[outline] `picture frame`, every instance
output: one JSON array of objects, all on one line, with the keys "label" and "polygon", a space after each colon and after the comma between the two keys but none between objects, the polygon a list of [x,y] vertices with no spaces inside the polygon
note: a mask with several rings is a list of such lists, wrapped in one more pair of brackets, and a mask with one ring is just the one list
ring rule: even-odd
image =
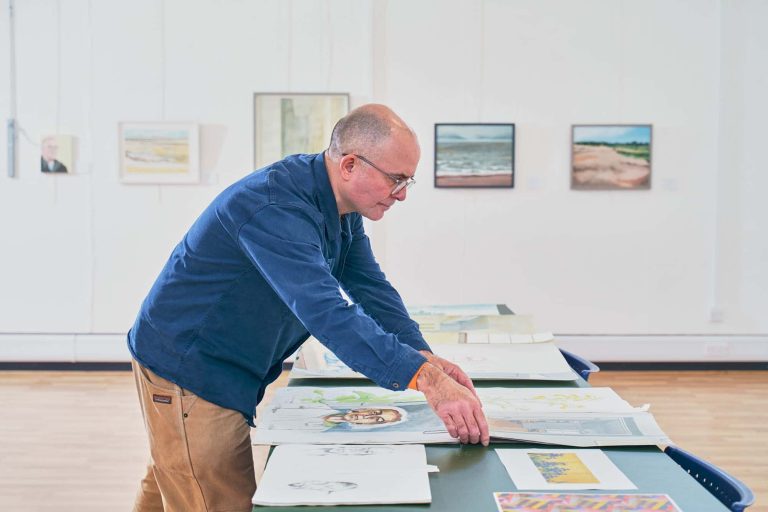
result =
[{"label": "picture frame", "polygon": [[304,153],[319,153],[327,148],[333,128],[338,120],[349,112],[350,98],[349,93],[273,93],[254,93],[254,165],[257,169],[280,160],[289,154]]},{"label": "picture frame", "polygon": [[651,189],[652,135],[652,124],[573,124],[571,132],[571,190],[647,190]]},{"label": "picture frame", "polygon": [[167,122],[120,122],[119,127],[119,165],[121,182],[128,184],[191,184],[198,183],[200,179],[199,156],[199,134],[198,125],[191,123]]},{"label": "picture frame", "polygon": [[71,135],[57,134],[49,134],[41,136],[40,149],[40,166],[39,171],[46,175],[62,175],[75,173],[75,137]]},{"label": "picture frame", "polygon": [[515,123],[436,123],[434,135],[435,152],[434,165],[434,188],[513,188],[515,173]]}]

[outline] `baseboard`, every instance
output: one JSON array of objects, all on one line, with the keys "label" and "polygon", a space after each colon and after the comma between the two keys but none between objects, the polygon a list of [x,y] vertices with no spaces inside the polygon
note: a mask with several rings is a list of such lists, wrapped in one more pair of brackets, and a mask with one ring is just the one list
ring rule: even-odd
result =
[{"label": "baseboard", "polygon": [[[609,363],[656,364],[723,363],[768,363],[768,335],[582,335],[556,334],[556,341],[559,346],[590,360],[601,362],[604,366]],[[29,333],[0,333],[0,363],[130,363],[130,354],[127,348],[124,333],[83,333],[61,334]]]}]

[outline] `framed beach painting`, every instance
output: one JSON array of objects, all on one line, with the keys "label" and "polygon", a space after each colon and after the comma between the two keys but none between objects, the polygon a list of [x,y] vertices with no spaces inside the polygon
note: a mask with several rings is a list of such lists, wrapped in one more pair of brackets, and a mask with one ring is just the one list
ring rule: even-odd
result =
[{"label": "framed beach painting", "polygon": [[651,186],[652,125],[641,125],[572,125],[571,188],[575,190],[648,190]]},{"label": "framed beach painting", "polygon": [[123,183],[136,184],[183,184],[198,183],[200,178],[199,161],[199,144],[198,125],[189,123],[153,122],[124,122],[119,124],[120,178]]},{"label": "framed beach painting", "polygon": [[510,188],[514,186],[515,124],[489,123],[478,124],[460,123],[445,124],[435,124],[435,156],[434,163],[435,177],[434,181],[435,187],[444,188]]},{"label": "framed beach painting", "polygon": [[288,155],[299,153],[319,153],[328,147],[332,130],[338,120],[349,112],[349,93],[254,93],[254,166],[259,168],[279,160]]}]

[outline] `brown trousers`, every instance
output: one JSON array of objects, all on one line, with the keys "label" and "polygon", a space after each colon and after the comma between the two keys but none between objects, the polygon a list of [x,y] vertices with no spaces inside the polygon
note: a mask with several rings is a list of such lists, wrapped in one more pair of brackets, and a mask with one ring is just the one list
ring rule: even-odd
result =
[{"label": "brown trousers", "polygon": [[146,475],[141,482],[133,512],[251,512],[251,499],[256,489],[249,426],[240,412],[218,406],[203,399],[157,375],[134,360],[132,364],[150,447],[151,456]]}]

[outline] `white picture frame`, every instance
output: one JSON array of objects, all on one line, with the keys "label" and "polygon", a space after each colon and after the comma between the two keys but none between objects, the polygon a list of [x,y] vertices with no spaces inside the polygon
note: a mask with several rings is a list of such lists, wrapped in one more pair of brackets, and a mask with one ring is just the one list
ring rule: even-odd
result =
[{"label": "white picture frame", "polygon": [[174,122],[121,122],[118,127],[119,135],[119,164],[120,182],[128,184],[193,184],[200,182],[199,153],[199,133],[198,124]]}]

